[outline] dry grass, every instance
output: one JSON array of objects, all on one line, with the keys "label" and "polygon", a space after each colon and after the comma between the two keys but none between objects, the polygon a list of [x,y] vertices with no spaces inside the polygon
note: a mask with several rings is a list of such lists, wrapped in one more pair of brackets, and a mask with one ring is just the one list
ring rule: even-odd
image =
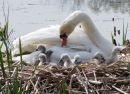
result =
[{"label": "dry grass", "polygon": [[[18,84],[16,86],[20,87],[20,83],[21,81],[22,89],[22,94],[130,94],[130,87],[129,89],[130,83],[130,62],[122,62],[126,60],[127,59],[123,57],[120,61],[108,65],[104,64],[100,65],[90,64],[80,64],[79,66],[69,67],[67,68],[59,66],[53,65],[46,65],[38,66],[37,68],[34,66],[23,65],[21,70],[20,64],[21,66],[20,62],[17,62],[12,64],[12,68],[10,73],[5,60],[4,66],[6,74],[7,74],[7,77],[4,81],[4,78],[2,74],[2,69],[0,69],[0,79],[1,91],[0,89],[1,94],[5,94],[6,89],[7,85],[10,85],[10,89],[14,87],[14,80],[17,76],[17,80]],[[14,94],[14,89],[13,88],[11,92],[13,92],[12,94]],[[126,57],[129,58],[129,56]]]}]

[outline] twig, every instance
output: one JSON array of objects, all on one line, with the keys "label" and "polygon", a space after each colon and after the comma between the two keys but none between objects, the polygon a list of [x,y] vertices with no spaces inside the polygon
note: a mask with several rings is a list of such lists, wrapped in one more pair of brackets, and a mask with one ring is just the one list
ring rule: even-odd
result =
[{"label": "twig", "polygon": [[87,84],[88,81],[85,82],[83,79],[79,69],[78,68],[77,66],[76,69],[79,75],[79,77],[82,83],[85,88],[86,94],[88,94],[88,82]]},{"label": "twig", "polygon": [[[88,86],[90,86],[92,88],[92,86],[89,82],[87,76],[86,76],[84,71],[82,69],[83,75],[84,73],[85,78],[88,82]],[[97,94],[93,91],[93,88],[92,90],[93,92],[93,94]]]},{"label": "twig", "polygon": [[89,80],[90,83],[97,85],[102,84],[102,82],[98,81]]},{"label": "twig", "polygon": [[58,76],[56,76],[48,67],[47,69],[52,75],[53,76],[56,78],[58,78]]},{"label": "twig", "polygon": [[72,88],[72,82],[74,75],[71,75],[70,83],[68,87],[67,87],[69,94],[71,94],[71,92],[70,92]]},{"label": "twig", "polygon": [[26,90],[27,92],[31,84],[29,80],[28,83],[26,87]]},{"label": "twig", "polygon": [[94,75],[95,81],[97,81],[97,79],[95,71],[93,71]]},{"label": "twig", "polygon": [[112,85],[112,87],[121,93],[125,94],[129,94],[116,87]]}]

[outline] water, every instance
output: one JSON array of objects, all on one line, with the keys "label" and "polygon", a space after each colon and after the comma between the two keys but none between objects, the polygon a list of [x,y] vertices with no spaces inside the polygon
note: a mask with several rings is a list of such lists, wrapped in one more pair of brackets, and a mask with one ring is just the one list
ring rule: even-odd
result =
[{"label": "water", "polygon": [[[7,14],[8,6],[9,8],[9,31],[13,30],[14,31],[15,31],[11,36],[10,40],[12,41],[16,38],[22,35],[24,35],[31,32],[41,28],[47,27],[51,25],[55,25],[59,24],[71,13],[77,10],[79,10],[83,11],[89,15],[100,32],[105,38],[111,41],[111,38],[110,33],[114,31],[113,30],[114,26],[116,26],[116,29],[121,31],[122,33],[123,29],[123,20],[124,18],[125,28],[127,23],[128,23],[128,30],[127,39],[130,39],[130,1],[128,0],[4,0],[4,4],[3,5],[3,0],[0,0],[0,21],[2,25],[3,25],[5,21],[2,7],[4,6],[5,14]],[[119,36],[119,35],[115,37],[119,44],[120,43],[121,45],[122,36]],[[116,19],[115,20],[113,23],[112,18]]]}]

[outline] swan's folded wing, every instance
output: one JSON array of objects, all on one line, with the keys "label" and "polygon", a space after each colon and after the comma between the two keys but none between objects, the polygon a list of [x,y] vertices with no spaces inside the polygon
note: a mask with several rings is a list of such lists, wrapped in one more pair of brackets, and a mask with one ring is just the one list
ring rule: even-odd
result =
[{"label": "swan's folded wing", "polygon": [[[46,44],[53,43],[61,41],[59,37],[59,28],[57,27],[53,27],[55,26],[52,27],[44,28],[30,33],[26,35],[20,37],[21,42],[22,46],[22,47],[30,44],[36,44],[34,43],[38,44],[36,43]],[[13,43],[13,44],[15,48],[19,47],[19,38],[18,38],[14,40]]]},{"label": "swan's folded wing", "polygon": [[69,47],[69,48],[80,51],[86,51],[90,52],[90,49],[84,46],[73,46]]}]

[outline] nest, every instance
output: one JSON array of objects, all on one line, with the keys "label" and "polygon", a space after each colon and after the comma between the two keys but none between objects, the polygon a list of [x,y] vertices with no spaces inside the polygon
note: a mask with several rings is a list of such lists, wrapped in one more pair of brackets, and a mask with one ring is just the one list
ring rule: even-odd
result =
[{"label": "nest", "polygon": [[1,91],[0,89],[1,94],[5,94],[6,89],[7,85],[9,85],[11,89],[12,94],[15,94],[14,87],[15,83],[17,83],[18,90],[19,88],[20,90],[20,85],[22,85],[22,94],[130,94],[130,87],[129,89],[130,83],[130,62],[124,62],[126,58],[122,58],[120,61],[110,64],[104,64],[98,65],[90,63],[84,63],[77,66],[69,67],[64,67],[56,65],[50,64],[49,65],[33,66],[23,65],[23,62],[18,62],[14,63],[11,65],[12,67],[10,71],[5,61],[4,66],[4,68],[7,76],[5,80],[2,74],[2,70],[0,67],[0,75]]}]

